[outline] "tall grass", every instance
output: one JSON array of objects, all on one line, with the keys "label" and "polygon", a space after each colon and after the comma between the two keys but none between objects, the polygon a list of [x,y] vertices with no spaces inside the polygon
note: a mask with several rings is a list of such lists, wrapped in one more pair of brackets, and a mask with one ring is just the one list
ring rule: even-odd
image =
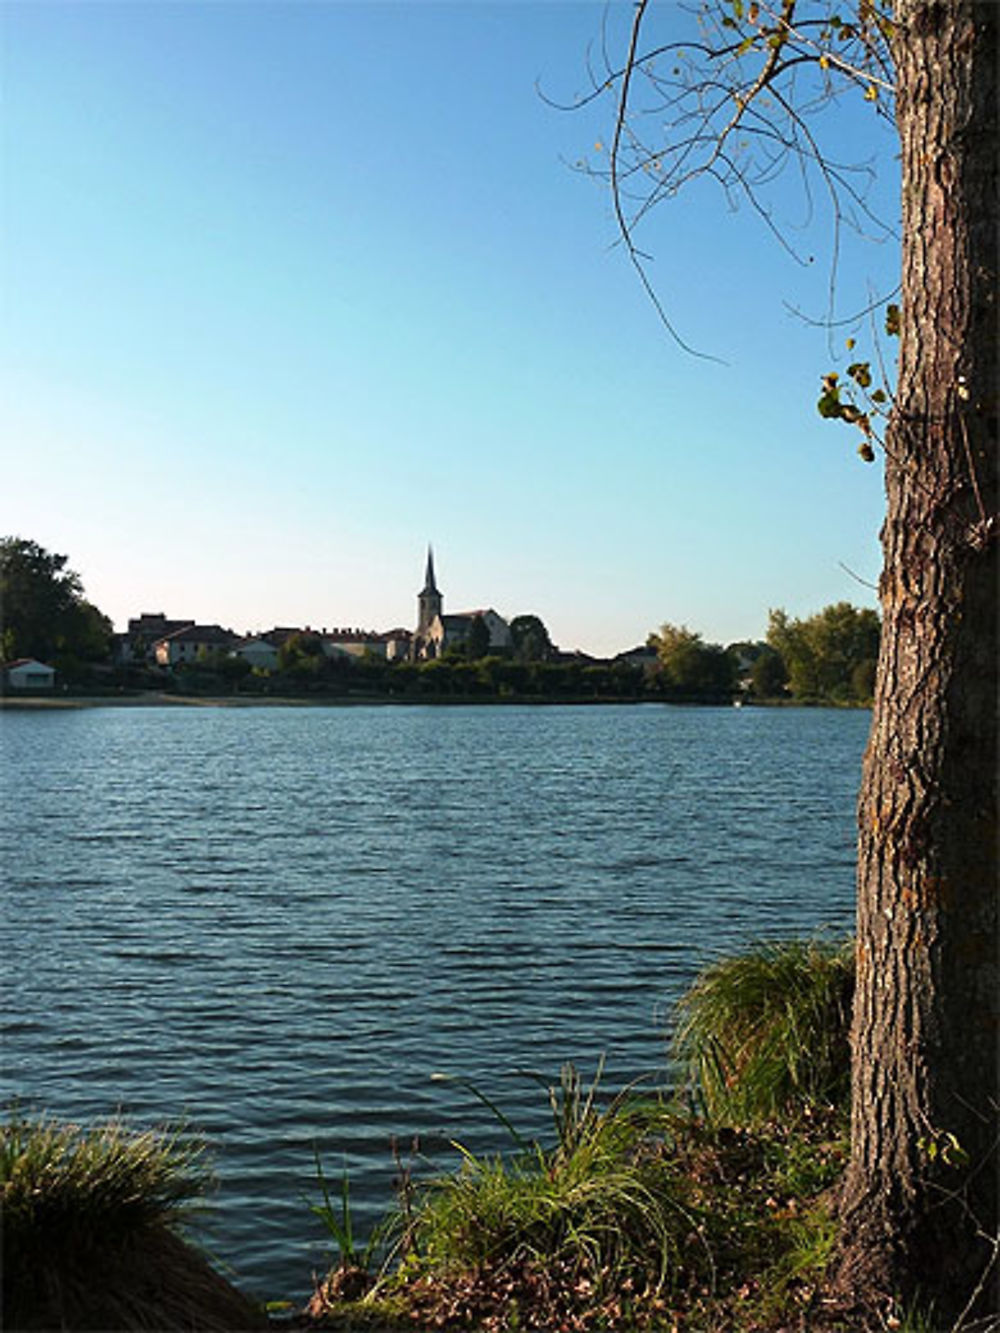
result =
[{"label": "tall grass", "polygon": [[424,1197],[415,1229],[415,1242],[426,1266],[456,1270],[539,1262],[555,1267],[568,1263],[595,1286],[621,1283],[626,1278],[660,1290],[676,1267],[678,1237],[695,1229],[696,1223],[687,1215],[667,1161],[657,1152],[646,1149],[649,1113],[629,1115],[620,1107],[612,1114],[599,1116],[570,1149],[481,1159],[465,1152],[460,1170],[433,1185]]},{"label": "tall grass", "polygon": [[706,968],[680,1003],[673,1053],[699,1110],[720,1123],[754,1123],[824,1107],[846,1107],[849,1091],[849,1027],[854,984],[853,942],[815,939],[757,943],[739,955],[722,959]]},{"label": "tall grass", "polygon": [[672,1100],[623,1093],[600,1106],[593,1086],[586,1091],[573,1067],[564,1067],[558,1087],[549,1090],[557,1139],[552,1145],[495,1157],[477,1157],[463,1150],[460,1169],[424,1184],[418,1195],[412,1249],[396,1277],[382,1288],[401,1296],[416,1322],[492,1330],[515,1328],[667,1328],[678,1314],[692,1328],[771,1327],[812,1299],[831,1249],[833,1230],[824,1196],[844,1165],[840,1117],[815,1113],[801,1130],[789,1123],[734,1129],[685,1114]]},{"label": "tall grass", "polygon": [[253,1308],[188,1245],[178,1231],[202,1199],[210,1180],[200,1144],[177,1133],[133,1132],[117,1121],[89,1128],[26,1118],[15,1111],[0,1129],[0,1184],[2,1188],[3,1320],[7,1328],[155,1329],[215,1329],[252,1327],[257,1322]]}]

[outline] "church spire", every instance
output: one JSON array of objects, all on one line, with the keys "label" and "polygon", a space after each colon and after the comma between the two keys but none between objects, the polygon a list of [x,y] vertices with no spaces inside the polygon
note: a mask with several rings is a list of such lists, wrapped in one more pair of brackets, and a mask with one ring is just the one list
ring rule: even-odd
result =
[{"label": "church spire", "polygon": [[436,586],[434,570],[432,545],[428,544],[427,560],[426,567],[424,587],[420,596],[432,595],[441,596]]},{"label": "church spire", "polygon": [[418,640],[424,640],[434,619],[442,613],[443,598],[436,584],[432,548],[429,543],[428,548],[424,587],[418,596],[418,618],[416,634]]}]

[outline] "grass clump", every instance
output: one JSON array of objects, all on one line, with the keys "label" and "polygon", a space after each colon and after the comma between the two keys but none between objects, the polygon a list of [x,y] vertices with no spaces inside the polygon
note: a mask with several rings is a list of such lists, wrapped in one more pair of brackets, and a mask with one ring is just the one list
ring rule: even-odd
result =
[{"label": "grass clump", "polygon": [[[567,1258],[587,1273],[594,1287],[632,1279],[661,1289],[676,1266],[678,1235],[695,1230],[696,1222],[686,1214],[661,1147],[668,1129],[668,1114],[655,1105],[618,1101],[605,1113],[592,1110],[586,1125],[548,1151],[539,1148],[510,1157],[478,1158],[464,1152],[460,1171],[431,1187],[424,1198],[414,1234],[417,1247],[429,1266],[459,1269],[489,1265],[512,1265],[542,1259],[558,1268]],[[577,1076],[569,1067],[562,1077],[570,1081]]]},{"label": "grass clump", "polygon": [[854,982],[853,943],[817,939],[757,943],[742,954],[721,959],[706,968],[680,1003],[673,1053],[699,1110],[718,1122],[742,1123],[767,1120],[825,1106],[847,1107],[850,1082],[849,1031]]},{"label": "grass clump", "polygon": [[25,1118],[16,1110],[0,1128],[0,1187],[2,1191],[3,1327],[12,1328],[215,1330],[252,1328],[261,1322],[253,1307],[231,1287],[179,1233],[184,1221],[203,1198],[209,1180],[200,1145],[175,1134],[129,1132],[119,1121],[89,1128]]}]

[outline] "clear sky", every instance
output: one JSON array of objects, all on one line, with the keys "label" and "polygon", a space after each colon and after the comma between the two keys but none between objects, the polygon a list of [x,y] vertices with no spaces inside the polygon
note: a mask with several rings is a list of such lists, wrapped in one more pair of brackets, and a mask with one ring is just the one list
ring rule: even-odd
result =
[{"label": "clear sky", "polygon": [[[870,606],[874,596],[840,567],[875,581],[883,490],[878,468],[860,463],[850,431],[815,414],[819,377],[834,365],[829,337],[788,312],[823,315],[830,269],[819,231],[814,266],[794,265],[746,209],[733,213],[707,188],[660,208],[642,235],[662,297],[683,336],[726,364],[688,356],[666,336],[619,248],[606,192],[571,166],[610,136],[608,104],[574,115],[551,109],[535,87],[564,100],[586,87],[587,45],[600,40],[604,7],[570,2],[354,3],[19,3],[3,0],[3,416],[0,530],[68,555],[90,598],[122,629],[129,616],[152,610],[245,630],[276,625],[412,627],[429,540],[448,612],[489,605],[506,615],[538,613],[559,646],[607,654],[636,645],[664,620],[687,623],[715,642],[763,636],[770,606],[804,616],[837,599]],[[843,257],[842,305],[863,306],[868,282],[891,289],[897,257],[891,245]],[[846,152],[867,157],[870,120],[860,98],[842,111]],[[663,32],[690,32],[690,16],[668,3],[656,15]],[[609,30],[620,42],[632,6],[611,7]],[[880,183],[893,211],[892,165]]]}]

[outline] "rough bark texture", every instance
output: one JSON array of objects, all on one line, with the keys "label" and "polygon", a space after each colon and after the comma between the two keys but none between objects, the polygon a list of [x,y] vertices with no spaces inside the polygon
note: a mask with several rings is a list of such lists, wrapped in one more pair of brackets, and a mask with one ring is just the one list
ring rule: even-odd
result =
[{"label": "rough bark texture", "polygon": [[859,806],[858,979],[854,1025],[852,1157],[842,1201],[845,1242],[842,1279],[860,1292],[931,1297],[944,1328],[979,1286],[978,1313],[996,1309],[996,1258],[998,1092],[997,635],[997,271],[997,5],[966,0],[896,0],[894,50],[903,172],[903,314],[897,400],[887,442],[885,560],[880,590],[884,621],[875,708]]}]

